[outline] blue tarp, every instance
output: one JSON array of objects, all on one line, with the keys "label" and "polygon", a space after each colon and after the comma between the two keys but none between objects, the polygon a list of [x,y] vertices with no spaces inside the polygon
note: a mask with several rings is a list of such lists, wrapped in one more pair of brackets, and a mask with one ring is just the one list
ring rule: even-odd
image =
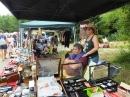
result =
[{"label": "blue tarp", "polygon": [[42,39],[48,38],[51,37],[47,35],[43,35],[42,37],[41,35]]},{"label": "blue tarp", "polygon": [[74,27],[75,25],[75,23],[73,22],[62,22],[48,21],[32,21],[28,22],[22,23],[20,25],[20,28],[51,28],[49,27],[53,28],[66,27]]}]

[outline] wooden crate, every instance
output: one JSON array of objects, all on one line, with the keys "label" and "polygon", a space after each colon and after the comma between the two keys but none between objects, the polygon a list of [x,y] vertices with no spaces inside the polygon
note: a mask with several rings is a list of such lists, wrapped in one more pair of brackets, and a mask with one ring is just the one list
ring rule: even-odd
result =
[{"label": "wooden crate", "polygon": [[95,81],[96,80],[102,78],[108,77],[108,67],[103,65],[98,65],[100,66],[96,66],[94,70],[92,75]]}]

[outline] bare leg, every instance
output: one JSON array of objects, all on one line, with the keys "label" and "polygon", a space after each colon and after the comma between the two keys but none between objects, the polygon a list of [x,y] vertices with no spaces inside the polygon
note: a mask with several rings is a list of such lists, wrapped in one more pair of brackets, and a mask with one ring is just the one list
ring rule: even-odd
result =
[{"label": "bare leg", "polygon": [[0,48],[0,58],[2,55],[2,50]]},{"label": "bare leg", "polygon": [[3,53],[3,49],[0,50],[1,54],[1,58],[3,62],[4,60]]},{"label": "bare leg", "polygon": [[10,52],[10,57],[12,54],[12,52]]},{"label": "bare leg", "polygon": [[6,59],[6,55],[7,49],[4,49],[4,59]]}]

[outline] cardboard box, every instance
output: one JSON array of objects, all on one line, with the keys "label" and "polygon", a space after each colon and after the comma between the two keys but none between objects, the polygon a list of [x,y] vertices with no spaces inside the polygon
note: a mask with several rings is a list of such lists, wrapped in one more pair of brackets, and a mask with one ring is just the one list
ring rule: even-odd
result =
[{"label": "cardboard box", "polygon": [[130,85],[127,84],[123,82],[121,82],[117,89],[117,91],[125,97],[130,97],[130,93],[128,93],[128,90],[130,90]]},{"label": "cardboard box", "polygon": [[115,46],[114,47],[114,42],[109,42],[109,46],[110,48],[114,48]]}]

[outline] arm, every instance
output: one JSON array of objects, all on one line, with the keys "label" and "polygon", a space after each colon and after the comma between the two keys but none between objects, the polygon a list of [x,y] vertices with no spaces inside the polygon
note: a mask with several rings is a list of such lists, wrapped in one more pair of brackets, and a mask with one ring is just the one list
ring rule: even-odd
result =
[{"label": "arm", "polygon": [[[86,67],[87,63],[87,58],[85,57],[81,57],[78,61],[78,62],[83,62],[84,68]],[[69,65],[71,68],[76,69],[80,67],[81,67],[82,64],[80,63],[79,64]]]},{"label": "arm", "polygon": [[94,53],[95,52],[99,49],[99,46],[98,39],[97,35],[95,35],[92,40],[94,45],[94,48],[87,53],[82,56],[84,57]]},{"label": "arm", "polygon": [[10,46],[13,48],[13,45]]},{"label": "arm", "polygon": [[72,69],[76,69],[82,66],[81,65],[79,62],[79,64],[75,64],[69,65]]},{"label": "arm", "polygon": [[75,63],[77,61],[75,60],[71,60],[68,58],[70,57],[66,58],[64,62],[65,64],[68,63]]},{"label": "arm", "polygon": [[[66,58],[64,62],[65,64],[68,63],[76,63],[76,60],[71,60],[68,58],[70,57]],[[80,64],[71,64],[73,65],[69,65],[72,69],[76,69],[80,67],[82,65]]]},{"label": "arm", "polygon": [[5,36],[6,39],[5,39],[8,45],[9,42],[7,37]]}]

